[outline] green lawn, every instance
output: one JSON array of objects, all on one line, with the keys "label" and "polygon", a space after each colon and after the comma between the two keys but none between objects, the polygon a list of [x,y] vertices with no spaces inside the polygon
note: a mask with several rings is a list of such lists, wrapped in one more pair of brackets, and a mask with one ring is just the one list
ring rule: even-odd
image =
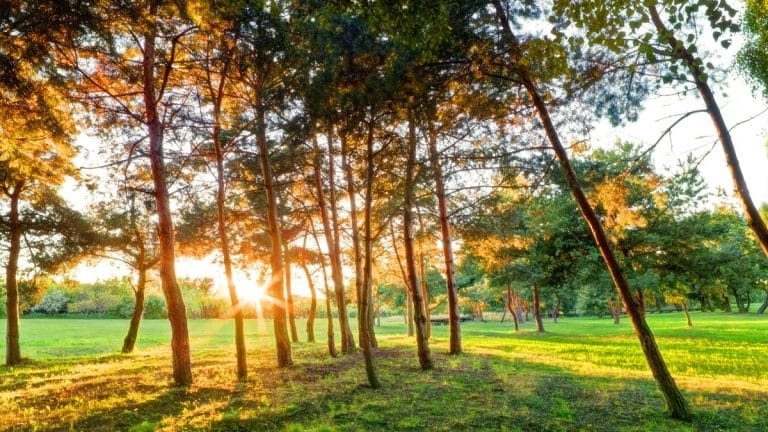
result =
[{"label": "green lawn", "polygon": [[[0,367],[0,430],[165,431],[365,431],[370,430],[571,431],[768,431],[768,317],[714,313],[694,313],[694,329],[687,328],[682,314],[648,315],[665,358],[696,413],[692,424],[668,420],[663,413],[663,401],[650,376],[628,321],[614,326],[609,319],[566,318],[557,323],[545,322],[546,334],[537,334],[529,322],[517,334],[510,323],[466,323],[461,327],[466,355],[447,356],[447,327],[434,327],[431,344],[437,367],[434,371],[420,372],[413,341],[404,335],[402,319],[388,319],[376,330],[381,347],[377,352],[377,365],[385,388],[374,391],[365,386],[365,372],[359,355],[330,359],[325,352],[324,321],[317,322],[318,344],[300,343],[294,346],[295,366],[282,370],[276,369],[269,323],[247,322],[250,376],[247,384],[235,384],[231,321],[190,321],[194,385],[186,390],[170,388],[169,324],[161,319],[143,322],[136,354],[125,356],[118,353],[128,321],[118,320],[27,319],[22,321],[22,355],[32,360],[18,368]],[[4,322],[0,345],[4,349]]]}]

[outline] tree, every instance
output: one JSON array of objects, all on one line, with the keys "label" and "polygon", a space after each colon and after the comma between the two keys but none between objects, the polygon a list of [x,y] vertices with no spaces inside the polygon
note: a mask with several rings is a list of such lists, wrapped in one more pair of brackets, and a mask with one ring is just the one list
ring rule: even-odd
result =
[{"label": "tree", "polygon": [[673,417],[687,420],[691,417],[688,405],[670,373],[659,350],[652,332],[640,310],[640,306],[632,295],[629,285],[601,223],[582,188],[551,117],[549,109],[529,68],[522,60],[525,54],[518,39],[513,32],[506,9],[500,0],[493,0],[492,4],[495,9],[505,46],[512,62],[508,69],[515,74],[517,81],[521,84],[534,106],[548,140],[557,158],[569,189],[585,221],[589,227],[594,241],[603,259],[631,319],[647,361],[665,399],[669,413]]}]

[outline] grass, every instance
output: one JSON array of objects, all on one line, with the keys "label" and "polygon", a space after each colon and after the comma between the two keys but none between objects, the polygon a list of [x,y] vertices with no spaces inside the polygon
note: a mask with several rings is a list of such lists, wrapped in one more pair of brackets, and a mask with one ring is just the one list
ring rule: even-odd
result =
[{"label": "grass", "polygon": [[[398,319],[387,320],[376,331],[381,347],[376,353],[376,362],[384,388],[375,392],[365,385],[365,372],[359,355],[331,359],[325,354],[325,342],[294,344],[295,367],[275,369],[272,335],[255,320],[246,324],[249,353],[249,382],[236,384],[230,321],[190,321],[194,384],[186,390],[171,387],[168,322],[157,320],[143,322],[136,354],[125,356],[118,353],[128,321],[118,320],[35,319],[22,321],[22,355],[31,359],[17,368],[0,367],[0,430],[155,431],[458,431],[768,431],[768,378],[764,366],[768,353],[768,318],[751,315],[694,313],[694,328],[688,329],[681,314],[671,313],[648,317],[669,366],[696,412],[692,424],[669,420],[663,413],[664,405],[645,364],[629,322],[614,326],[609,319],[567,318],[556,324],[545,321],[547,332],[539,335],[528,322],[517,334],[509,323],[465,323],[462,327],[465,355],[448,356],[447,327],[434,327],[431,345],[437,368],[426,373],[419,370],[413,340],[403,335],[405,325]],[[324,335],[324,321],[316,323],[318,337]]]}]

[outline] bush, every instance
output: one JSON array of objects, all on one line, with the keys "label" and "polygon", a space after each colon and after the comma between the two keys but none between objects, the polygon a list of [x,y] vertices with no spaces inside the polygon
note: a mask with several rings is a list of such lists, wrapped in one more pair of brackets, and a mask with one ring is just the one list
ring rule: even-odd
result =
[{"label": "bush", "polygon": [[31,308],[31,312],[40,312],[48,314],[58,314],[67,312],[68,305],[70,302],[70,298],[65,291],[58,289],[53,289],[47,291],[43,296],[40,303]]},{"label": "bush", "polygon": [[145,299],[145,305],[144,310],[143,317],[147,319],[160,319],[167,318],[167,313],[166,309],[165,302],[162,296],[155,294],[149,294]]}]

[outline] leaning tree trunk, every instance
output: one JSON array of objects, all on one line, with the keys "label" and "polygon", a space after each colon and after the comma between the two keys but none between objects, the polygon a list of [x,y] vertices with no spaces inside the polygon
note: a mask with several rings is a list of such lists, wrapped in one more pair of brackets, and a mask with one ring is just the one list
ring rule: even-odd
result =
[{"label": "leaning tree trunk", "polygon": [[10,200],[9,223],[9,236],[10,243],[6,273],[6,351],[5,362],[6,366],[13,366],[21,363],[19,318],[19,295],[17,277],[18,264],[21,248],[21,239],[23,227],[20,220],[19,207],[20,195],[24,187],[24,181],[17,181],[13,190],[8,193]]},{"label": "leaning tree trunk", "polygon": [[361,286],[359,303],[360,307],[359,312],[360,343],[363,354],[368,381],[371,388],[379,388],[381,385],[378,379],[372,355],[372,335],[369,323],[373,321],[369,315],[371,310],[369,303],[372,292],[373,241],[372,234],[372,204],[373,198],[372,193],[375,171],[372,133],[374,128],[370,126],[366,149],[366,176],[364,210],[364,261],[363,278]]},{"label": "leaning tree trunk", "polygon": [[425,327],[427,340],[431,337],[431,314],[428,285],[426,277],[425,260],[423,252],[421,252],[419,256],[419,283],[421,290],[423,304],[425,317]]},{"label": "leaning tree trunk", "polygon": [[707,111],[716,130],[725,155],[727,166],[730,172],[734,185],[734,191],[741,201],[744,210],[746,221],[754,233],[765,255],[768,256],[768,229],[752,199],[737,156],[732,138],[713,93],[707,82],[707,75],[702,62],[697,60],[691,52],[687,49],[685,44],[678,40],[667,28],[661,19],[655,6],[651,3],[649,10],[651,19],[659,33],[664,35],[664,39],[671,49],[673,57],[677,60],[683,61],[690,73],[691,79],[696,85],[698,91],[705,104]]},{"label": "leaning tree trunk", "polygon": [[133,352],[137,338],[140,325],[143,316],[146,284],[148,267],[144,265],[145,258],[143,249],[140,245],[140,250],[138,256],[138,280],[136,285],[133,290],[134,292],[134,307],[127,334],[124,340],[121,353],[128,354]]},{"label": "leaning tree trunk", "polygon": [[273,182],[266,135],[266,125],[264,111],[262,106],[257,106],[256,138],[263,180],[264,189],[266,193],[267,203],[267,214],[268,230],[271,242],[270,264],[272,273],[267,289],[272,305],[273,324],[276,345],[277,367],[286,367],[292,365],[291,346],[287,328],[284,289],[284,275],[280,227],[277,206],[277,202]]},{"label": "leaning tree trunk", "polygon": [[[189,336],[185,306],[176,277],[175,264],[175,239],[166,174],[163,146],[163,126],[158,108],[159,99],[155,87],[155,48],[157,33],[157,22],[151,25],[144,36],[143,59],[143,98],[149,145],[149,155],[158,220],[157,224],[160,256],[160,280],[165,299],[171,330],[171,342],[174,383],[179,386],[189,386],[192,382]],[[157,13],[157,2],[151,2],[150,16],[153,20]]]},{"label": "leaning tree trunk", "polygon": [[437,199],[445,270],[446,287],[448,299],[448,310],[450,330],[449,343],[449,354],[458,354],[462,352],[459,308],[455,274],[455,268],[452,241],[446,195],[443,179],[442,169],[437,148],[437,134],[433,125],[430,121],[428,141],[430,160],[434,177],[435,187],[435,192]]},{"label": "leaning tree trunk", "polygon": [[408,152],[408,159],[406,167],[406,173],[403,210],[403,221],[405,256],[405,260],[408,279],[408,284],[413,300],[413,313],[417,342],[418,356],[422,370],[428,370],[433,368],[433,364],[430,351],[426,326],[427,322],[424,302],[419,285],[414,247],[414,237],[413,226],[414,222],[413,207],[415,183],[416,155],[416,134],[413,119],[409,119]]},{"label": "leaning tree trunk", "polygon": [[536,323],[538,332],[544,332],[543,321],[541,316],[540,293],[540,289],[538,284],[533,284],[533,304],[534,316]]},{"label": "leaning tree trunk", "polygon": [[[341,244],[340,225],[338,216],[335,180],[335,162],[333,152],[333,147],[331,143],[332,133],[329,132],[328,136],[329,150],[329,169],[328,173],[329,181],[329,203],[331,211],[331,220],[333,229],[331,238],[334,244],[332,249],[334,257],[332,264],[332,268],[340,327],[341,337],[342,352],[349,354],[356,351],[354,339],[349,322],[346,306],[346,300],[344,290],[341,257]],[[347,150],[346,145],[346,137],[342,135],[341,140],[342,165],[346,165]]]},{"label": "leaning tree trunk", "polygon": [[510,24],[500,0],[492,0],[509,47],[510,54],[516,62],[515,70],[521,83],[531,99],[546,134],[559,162],[567,184],[585,221],[589,227],[594,241],[604,261],[616,288],[622,298],[650,368],[663,395],[670,415],[675,418],[690,420],[691,414],[688,405],[669,371],[658,347],[652,332],[639,308],[623,272],[613,251],[608,238],[595,212],[584,193],[550,116],[549,111],[526,65],[521,62],[522,55],[519,43],[511,29]]},{"label": "leaning tree trunk", "polygon": [[685,314],[687,321],[687,326],[690,328],[694,327],[693,326],[692,320],[689,311],[687,303],[688,302],[684,300],[681,304],[683,310]]},{"label": "leaning tree trunk", "polygon": [[768,289],[765,289],[766,293],[766,295],[763,302],[756,312],[758,314],[764,314],[765,311],[768,307]]}]

